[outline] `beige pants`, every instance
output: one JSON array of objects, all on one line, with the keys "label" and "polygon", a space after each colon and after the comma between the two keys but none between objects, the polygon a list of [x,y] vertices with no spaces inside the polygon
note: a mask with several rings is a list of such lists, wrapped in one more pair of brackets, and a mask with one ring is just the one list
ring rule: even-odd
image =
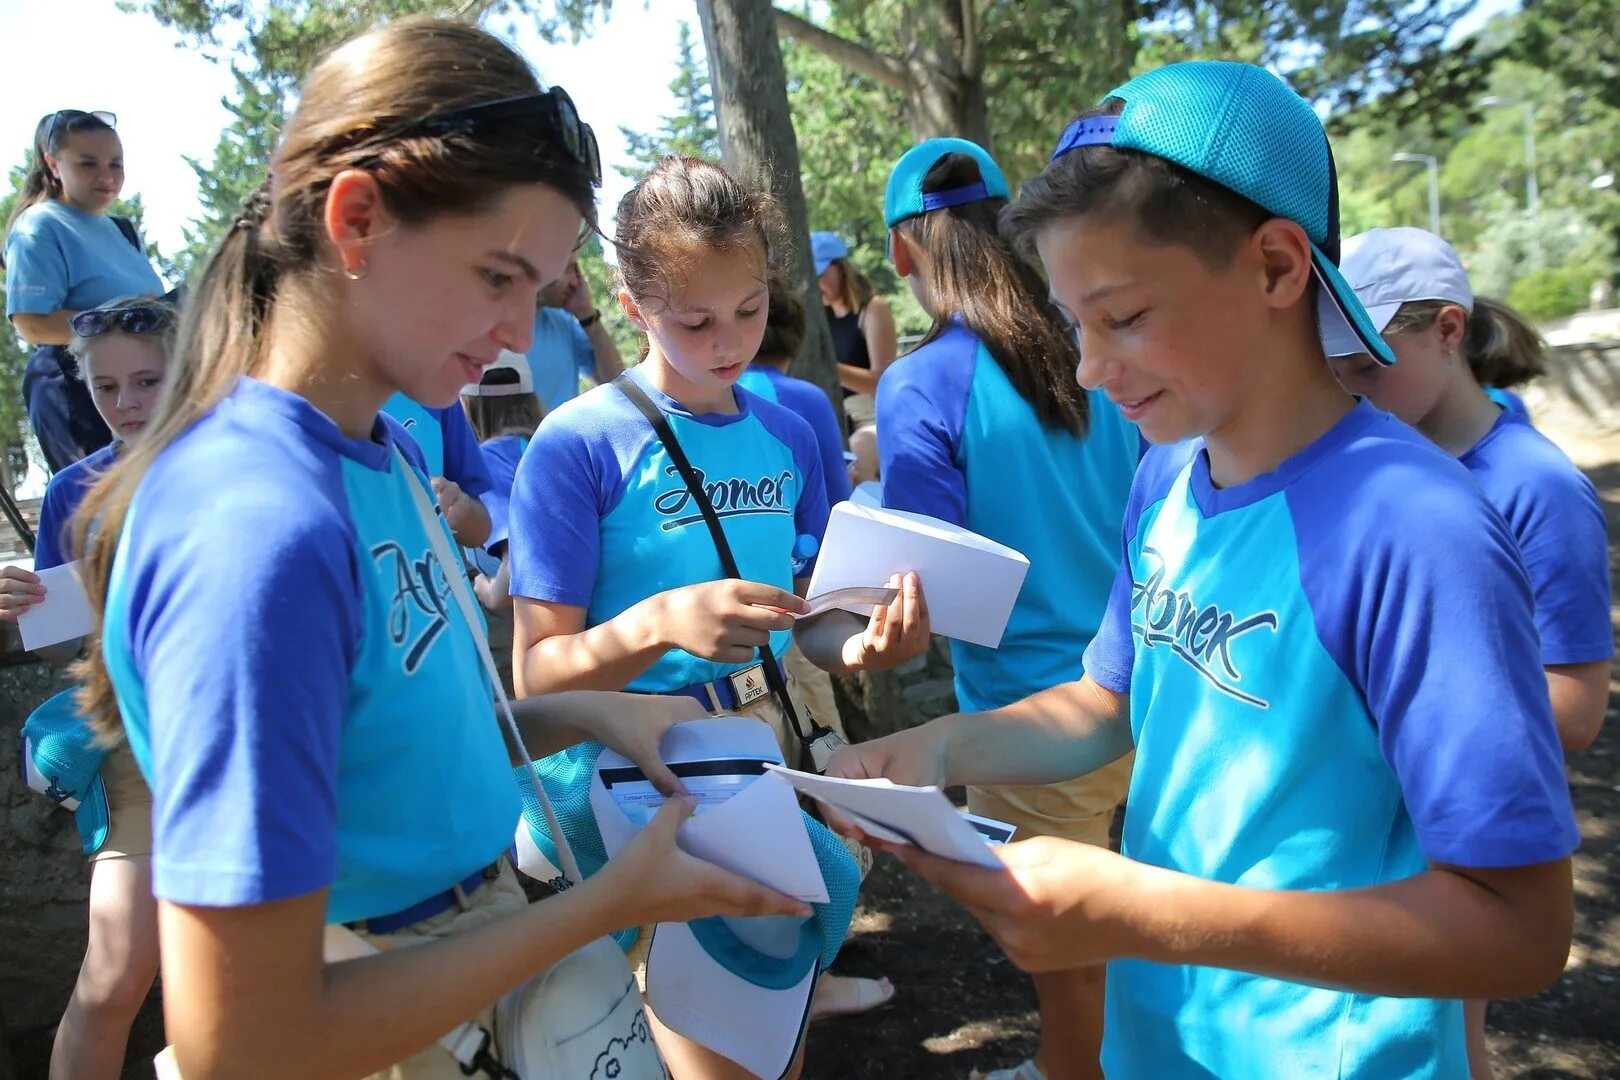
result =
[{"label": "beige pants", "polygon": [[150,855],[152,851],[152,795],[126,742],[107,752],[101,767],[101,777],[107,798],[109,827],[105,843],[89,857],[92,863],[103,859]]},{"label": "beige pants", "polygon": [[[451,908],[431,918],[394,933],[362,936],[381,951],[425,944],[452,935],[471,930],[527,907],[528,900],[510,865],[503,860],[499,877],[474,891],[460,908]],[[435,1043],[409,1059],[372,1075],[368,1080],[463,1080],[464,1076],[459,1064],[447,1050]],[[495,1006],[493,1002],[470,1020],[492,1031]]]},{"label": "beige pants", "polygon": [[1115,811],[1127,794],[1135,752],[1131,753],[1099,770],[1076,779],[1053,785],[1002,785],[967,788],[969,811],[1016,826],[1015,841],[1041,836],[1050,836],[1109,848],[1110,832]]}]

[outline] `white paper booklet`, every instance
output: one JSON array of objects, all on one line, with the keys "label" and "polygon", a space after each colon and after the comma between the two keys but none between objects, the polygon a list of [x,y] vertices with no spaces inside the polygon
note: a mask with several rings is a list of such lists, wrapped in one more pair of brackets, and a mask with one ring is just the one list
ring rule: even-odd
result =
[{"label": "white paper booklet", "polygon": [[1002,867],[991,851],[988,837],[954,807],[939,788],[897,785],[885,779],[857,780],[826,777],[773,765],[766,767],[797,790],[849,816],[871,835],[896,843],[908,843],[939,856],[991,869]]},{"label": "white paper booklet", "polygon": [[991,648],[997,648],[1030,565],[1028,559],[1016,550],[944,521],[924,515],[845,502],[834,506],[808,592],[812,597],[850,586],[866,586],[888,581],[891,575],[912,571],[918,575],[928,605],[933,631],[943,636]]},{"label": "white paper booklet", "polygon": [[78,562],[74,562],[36,572],[47,592],[42,602],[31,607],[18,618],[18,626],[24,649],[32,650],[85,636],[94,628],[93,611],[78,574]]}]

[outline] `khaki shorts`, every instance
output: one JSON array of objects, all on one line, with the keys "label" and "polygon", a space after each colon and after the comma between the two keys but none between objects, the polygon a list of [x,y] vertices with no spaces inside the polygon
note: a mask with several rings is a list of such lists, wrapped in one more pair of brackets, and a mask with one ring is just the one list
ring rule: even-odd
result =
[{"label": "khaki shorts", "polygon": [[[467,897],[463,909],[451,908],[431,918],[396,932],[380,935],[360,934],[381,951],[426,944],[451,935],[468,931],[525,908],[528,900],[510,865],[503,859],[499,878],[486,883]],[[459,1064],[447,1050],[435,1043],[407,1060],[372,1075],[368,1080],[463,1080],[464,1075]],[[493,1030],[495,1003],[489,1005],[470,1020],[486,1029]]]},{"label": "khaki shorts", "polygon": [[105,843],[89,857],[91,862],[114,858],[149,856],[152,852],[152,795],[126,742],[107,753],[103,760],[100,774],[107,798],[109,826]]},{"label": "khaki shorts", "polygon": [[863,394],[854,394],[845,398],[843,402],[844,408],[851,430],[862,426],[875,425],[875,396]]},{"label": "khaki shorts", "polygon": [[1110,834],[1114,813],[1127,794],[1134,757],[1133,752],[1099,770],[1073,780],[1051,785],[1001,785],[968,788],[968,808],[972,813],[1000,820],[1016,827],[1014,842],[1038,836],[1049,836],[1110,848]]}]

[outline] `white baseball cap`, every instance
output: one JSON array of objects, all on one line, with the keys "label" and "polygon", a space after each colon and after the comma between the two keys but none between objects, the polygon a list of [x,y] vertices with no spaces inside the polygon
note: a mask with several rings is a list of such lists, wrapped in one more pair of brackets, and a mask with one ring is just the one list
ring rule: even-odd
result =
[{"label": "white baseball cap", "polygon": [[[1373,325],[1381,334],[1404,303],[1429,300],[1454,303],[1471,313],[1474,307],[1474,296],[1466,272],[1454,248],[1442,238],[1418,227],[1372,229],[1343,241],[1340,271],[1364,306]],[[1332,328],[1334,332],[1324,332],[1324,349],[1329,357],[1350,355],[1367,351],[1364,343],[1342,328]]]},{"label": "white baseball cap", "polygon": [[509,350],[502,350],[495,362],[484,368],[480,382],[463,386],[460,392],[462,396],[515,396],[534,392],[532,370],[526,355]]}]

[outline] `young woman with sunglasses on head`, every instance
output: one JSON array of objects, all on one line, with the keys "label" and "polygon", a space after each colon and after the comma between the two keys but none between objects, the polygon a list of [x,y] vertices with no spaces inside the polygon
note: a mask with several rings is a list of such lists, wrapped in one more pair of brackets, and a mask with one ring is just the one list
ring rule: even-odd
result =
[{"label": "young woman with sunglasses on head", "polygon": [[[87,948],[73,992],[55,1037],[50,1074],[52,1078],[114,1078],[121,1074],[131,1024],[150,989],[158,968],[156,909],[151,890],[151,796],[126,743],[109,750],[99,770],[107,804],[107,832],[90,854],[91,869]],[[168,305],[145,299],[126,299],[74,315],[70,349],[102,420],[115,440],[52,476],[41,506],[34,570],[55,568],[73,559],[70,524],[90,485],[110,468],[116,458],[139,439],[156,406],[174,337],[175,312]],[[46,597],[38,575],[10,565],[0,569],[0,621],[12,621]],[[77,639],[38,651],[52,664],[65,665],[78,655],[82,642]]]},{"label": "young woman with sunglasses on head", "polygon": [[[90,494],[80,519],[96,523],[85,559],[87,588],[104,613],[103,645],[88,662],[87,709],[102,724],[123,725],[154,794],[154,890],[158,899],[166,1030],[184,1080],[224,1077],[464,1077],[462,1065],[434,1040],[471,1019],[488,1032],[497,997],[623,925],[726,914],[803,914],[803,906],[679,852],[673,837],[691,804],[674,797],[646,829],[591,880],[530,907],[505,860],[521,808],[474,638],[435,549],[446,550],[449,530],[423,517],[427,481],[419,454],[378,411],[396,390],[430,407],[446,406],[505,348],[525,348],[538,288],[561,271],[592,213],[600,169],[593,138],[561,90],[541,91],[524,59],[490,35],[458,21],[409,18],[348,42],[311,69],[263,185],[216,250],[189,301],[167,395],[147,435]],[[619,695],[574,693],[515,705],[535,757],[588,737],[621,748],[668,792],[675,784],[656,756],[661,733],[698,710]],[[345,925],[381,953],[333,963],[323,956],[323,934],[352,942]]]},{"label": "young woman with sunglasses on head", "polygon": [[112,113],[63,110],[44,116],[36,127],[33,150],[21,195],[6,226],[3,264],[7,281],[7,315],[18,332],[36,347],[25,372],[24,390],[30,422],[53,473],[108,443],[114,438],[100,422],[82,383],[73,377],[65,348],[73,335],[68,322],[75,312],[105,304],[119,297],[156,296],[164,291],[130,222],[107,213],[124,185],[124,157]]}]

